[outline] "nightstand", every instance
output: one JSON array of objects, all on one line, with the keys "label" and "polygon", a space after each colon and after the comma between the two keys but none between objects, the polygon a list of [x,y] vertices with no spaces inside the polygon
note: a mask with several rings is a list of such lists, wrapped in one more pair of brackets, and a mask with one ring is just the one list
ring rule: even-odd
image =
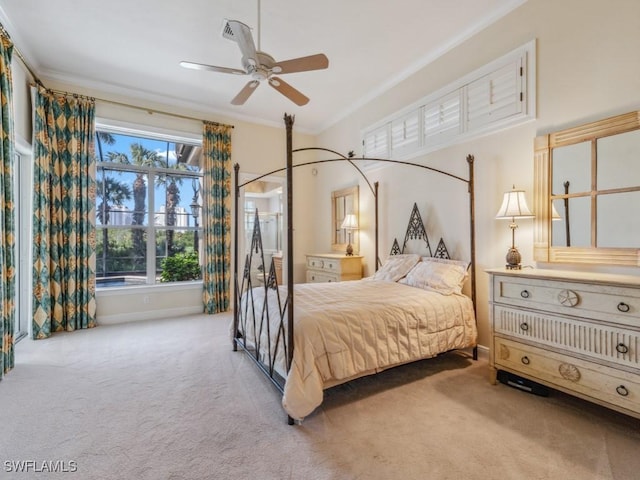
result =
[{"label": "nightstand", "polygon": [[339,282],[349,280],[358,280],[362,278],[362,256],[357,255],[349,256],[342,254],[327,253],[329,254],[307,254],[307,268],[306,279],[307,283]]}]

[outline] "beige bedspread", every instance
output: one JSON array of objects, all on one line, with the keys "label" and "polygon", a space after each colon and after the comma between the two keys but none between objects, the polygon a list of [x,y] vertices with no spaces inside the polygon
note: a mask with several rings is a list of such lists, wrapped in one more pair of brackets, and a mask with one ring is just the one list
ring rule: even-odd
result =
[{"label": "beige bedspread", "polygon": [[[295,345],[292,366],[286,378],[282,403],[285,410],[293,419],[302,419],[322,403],[324,389],[364,375],[375,373],[390,367],[434,356],[445,351],[475,346],[477,337],[473,305],[468,297],[460,295],[444,295],[396,283],[365,279],[361,281],[313,284],[296,284],[294,291],[294,341]],[[269,290],[272,337],[277,330],[276,322],[278,318],[275,290]],[[264,294],[263,287],[253,290],[255,304],[260,304]],[[279,349],[277,370],[284,372],[284,352]],[[286,297],[286,287],[280,287],[280,298],[283,303]],[[263,334],[262,346],[267,344]]]}]

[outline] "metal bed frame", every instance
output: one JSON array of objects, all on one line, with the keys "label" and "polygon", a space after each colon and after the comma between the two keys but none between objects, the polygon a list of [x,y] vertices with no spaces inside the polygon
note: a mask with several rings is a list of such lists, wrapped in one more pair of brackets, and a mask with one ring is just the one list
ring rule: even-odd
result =
[{"label": "metal bed frame", "polygon": [[[292,136],[294,116],[285,114],[284,119],[286,130],[286,167],[274,170],[243,183],[239,181],[239,164],[234,165],[235,194],[234,217],[234,299],[233,350],[243,349],[282,395],[286,379],[276,369],[276,357],[280,347],[284,350],[287,373],[293,360],[294,340],[294,289],[293,254],[294,250],[293,233],[293,168],[329,162],[348,162],[355,168],[367,184],[374,197],[375,219],[375,270],[380,265],[378,231],[378,182],[372,184],[356,162],[371,161],[408,165],[451,177],[468,185],[470,232],[470,296],[477,316],[476,301],[474,183],[474,155],[467,155],[468,179],[431,167],[406,161],[363,157],[355,157],[352,151],[346,156],[335,151],[319,147],[292,149]],[[252,182],[286,170],[287,203],[286,298],[281,299],[273,259],[267,269],[263,251],[258,214],[256,210],[250,250],[245,257],[245,264],[241,275],[239,275],[239,203],[241,189]],[[254,257],[253,251],[261,262],[258,269],[262,272],[260,287],[275,290],[280,313],[275,344],[271,340],[269,312],[266,305],[266,295],[264,305],[256,305],[253,301],[252,291],[254,287],[250,274]],[[425,241],[432,257],[449,258],[446,247],[441,239],[433,256],[417,205],[414,204],[402,249],[395,238],[390,254],[398,254],[403,252],[408,239],[420,238]],[[334,154],[335,158],[293,164],[294,152],[316,151]],[[266,330],[267,356],[261,354],[262,334]],[[253,331],[253,340],[249,343],[243,332]],[[252,309],[252,323],[247,323],[248,308]],[[473,347],[473,359],[477,360],[477,347]],[[245,293],[248,297],[246,303],[242,305],[242,298]],[[289,415],[288,423],[292,425],[295,421]]]}]

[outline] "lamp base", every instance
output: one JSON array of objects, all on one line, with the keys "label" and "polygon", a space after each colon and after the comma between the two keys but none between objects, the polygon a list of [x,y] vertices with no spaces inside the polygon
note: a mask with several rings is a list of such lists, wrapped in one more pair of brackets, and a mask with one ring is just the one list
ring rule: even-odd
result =
[{"label": "lamp base", "polygon": [[346,254],[344,255],[349,256],[353,256],[353,248],[351,244],[350,243],[347,245]]},{"label": "lamp base", "polygon": [[506,257],[507,264],[506,265],[506,269],[511,270],[521,270],[521,255],[518,250],[514,246],[508,250]]}]

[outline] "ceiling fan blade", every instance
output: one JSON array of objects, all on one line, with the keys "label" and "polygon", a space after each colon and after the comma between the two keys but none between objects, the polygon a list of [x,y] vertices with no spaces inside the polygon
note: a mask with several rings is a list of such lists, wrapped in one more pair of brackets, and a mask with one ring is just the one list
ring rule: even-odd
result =
[{"label": "ceiling fan blade", "polygon": [[259,86],[260,82],[256,80],[252,80],[247,83],[239,93],[232,99],[231,104],[236,105],[243,105],[256,89]]},{"label": "ceiling fan blade", "polygon": [[243,70],[232,68],[203,64],[185,61],[181,61],[180,66],[190,69],[199,70],[210,71],[222,73],[226,73],[238,75],[245,75],[248,73]]},{"label": "ceiling fan blade", "polygon": [[330,63],[328,59],[323,53],[314,55],[292,59],[276,63],[272,69],[273,73],[279,73],[283,74],[315,70],[326,69]]},{"label": "ceiling fan blade", "polygon": [[309,102],[309,98],[290,85],[279,78],[275,77],[271,77],[269,80],[269,84],[275,89],[299,106],[305,105]]},{"label": "ceiling fan blade", "polygon": [[228,24],[232,31],[235,41],[238,43],[241,53],[248,63],[255,66],[259,64],[256,49],[250,28],[244,23],[234,20],[229,20]]}]

